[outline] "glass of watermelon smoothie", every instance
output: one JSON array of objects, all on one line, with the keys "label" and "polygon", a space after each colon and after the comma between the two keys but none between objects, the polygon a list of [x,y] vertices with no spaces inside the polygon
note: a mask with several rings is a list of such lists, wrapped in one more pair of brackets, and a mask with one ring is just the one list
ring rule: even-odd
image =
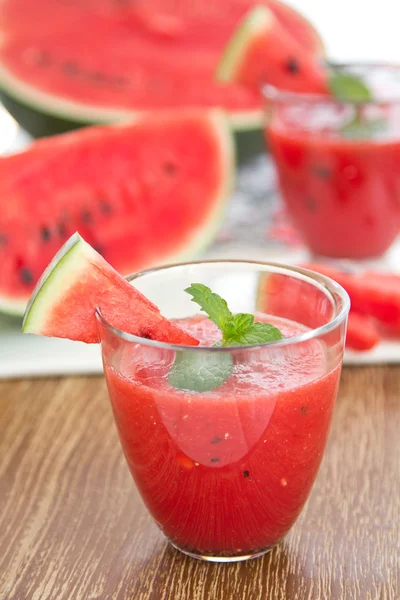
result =
[{"label": "glass of watermelon smoothie", "polygon": [[400,221],[400,66],[364,65],[340,65],[341,72],[358,75],[367,84],[374,100],[366,103],[339,102],[332,97],[283,92],[269,86],[265,88],[267,103],[267,117],[266,136],[276,164],[281,192],[289,213],[307,245],[314,254],[331,257],[360,259],[378,257],[387,251],[399,233]]},{"label": "glass of watermelon smoothie", "polygon": [[[163,314],[200,340],[200,346],[177,346],[129,335],[109,325],[98,310],[98,318],[105,375],[120,440],[132,475],[144,502],[157,525],[176,548],[193,557],[218,562],[238,561],[259,556],[270,550],[285,536],[296,520],[312,488],[325,448],[339,383],[349,302],[346,292],[332,280],[306,270],[253,262],[219,261],[177,265],[141,273],[131,278],[135,287],[158,306]],[[203,283],[225,299],[233,313],[249,312],[279,328],[285,338],[268,344],[231,348],[212,346],[219,340],[219,331],[183,291],[193,282]],[[192,371],[204,374],[205,390],[192,392],[171,384],[170,371],[184,357],[189,357]],[[232,369],[223,382],[213,389],[207,388],[213,367],[224,368],[230,360]]]}]

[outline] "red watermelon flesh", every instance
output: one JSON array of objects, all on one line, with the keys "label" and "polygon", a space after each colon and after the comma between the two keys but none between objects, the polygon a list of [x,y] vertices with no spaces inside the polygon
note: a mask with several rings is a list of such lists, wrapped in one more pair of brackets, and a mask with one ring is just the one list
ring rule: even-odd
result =
[{"label": "red watermelon flesh", "polygon": [[360,351],[366,351],[371,349],[377,345],[381,340],[379,333],[375,324],[371,318],[352,310],[349,314],[347,330],[346,344],[349,348]]},{"label": "red watermelon flesh", "polygon": [[40,275],[52,257],[71,234],[77,230],[121,273],[126,274],[154,265],[190,257],[207,243],[217,227],[229,194],[233,172],[232,137],[225,118],[220,112],[212,110],[178,115],[163,115],[126,126],[93,127],[39,141],[20,154],[0,159],[0,196],[3,202],[0,217],[0,307],[9,311],[21,312]]},{"label": "red watermelon flesh", "polygon": [[267,273],[260,278],[257,297],[257,311],[278,316],[294,321],[313,329],[323,326],[331,320],[335,310],[330,299],[323,290],[318,287],[311,287],[309,281],[305,279],[283,275],[279,273]]},{"label": "red watermelon flesh", "polygon": [[339,283],[346,290],[350,297],[352,309],[361,314],[368,315],[393,332],[398,335],[400,331],[400,289],[399,278],[394,275],[390,276],[383,274],[369,272],[356,274],[347,273],[329,265],[312,263],[303,266],[330,277]]},{"label": "red watermelon flesh", "polygon": [[[67,2],[48,0],[3,0],[0,10],[0,20],[4,37],[0,52],[0,81],[6,91],[47,112],[82,121],[108,121],[127,117],[126,113],[179,106],[222,106],[244,121],[252,114],[260,113],[260,100],[252,91],[235,84],[222,85],[214,81],[214,73],[221,54],[232,33],[253,4],[253,0],[225,0],[223,4],[169,0],[137,0],[133,2],[74,0]],[[321,48],[321,43],[313,28],[295,11],[276,1],[264,0],[263,4],[271,7],[284,27],[302,47],[317,53]]]},{"label": "red watermelon flesh", "polygon": [[217,77],[220,81],[242,85],[256,94],[261,90],[264,84],[271,84],[281,89],[297,92],[324,94],[328,93],[327,73],[320,60],[314,54],[303,48],[300,44],[281,24],[271,11],[265,7],[257,7],[246,15],[232,36],[222,55],[217,71]]},{"label": "red watermelon flesh", "polygon": [[317,54],[324,55],[324,45],[321,37],[318,32],[304,16],[292,7],[278,0],[268,0],[267,5],[270,8],[282,25],[304,49]]}]

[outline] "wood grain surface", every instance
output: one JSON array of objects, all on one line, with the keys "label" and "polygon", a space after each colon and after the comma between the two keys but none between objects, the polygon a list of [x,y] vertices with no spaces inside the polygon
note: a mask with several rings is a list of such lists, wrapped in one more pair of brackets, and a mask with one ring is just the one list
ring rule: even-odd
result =
[{"label": "wood grain surface", "polygon": [[120,448],[104,383],[101,378],[79,378],[12,381],[0,383],[0,600],[7,600],[248,600],[399,600],[400,593],[400,366],[345,369],[326,456],[309,502],[289,536],[269,555],[249,562],[229,565],[206,564],[186,557],[168,545],[144,509],[131,479]]}]

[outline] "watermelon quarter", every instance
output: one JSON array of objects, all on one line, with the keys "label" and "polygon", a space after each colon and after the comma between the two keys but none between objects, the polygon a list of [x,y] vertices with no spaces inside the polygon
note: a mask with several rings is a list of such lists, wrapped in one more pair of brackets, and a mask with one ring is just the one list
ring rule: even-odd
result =
[{"label": "watermelon quarter", "polygon": [[124,275],[152,266],[191,258],[207,245],[216,231],[228,200],[234,173],[233,139],[227,120],[219,110],[209,110],[142,118],[133,124],[88,128],[38,141],[22,153],[0,159],[0,194],[2,205],[0,216],[0,310],[21,315],[38,279],[51,259],[73,232],[78,230],[93,247],[115,268]]},{"label": "watermelon quarter", "polygon": [[221,83],[241,85],[257,94],[262,88],[263,84],[270,84],[278,88],[296,92],[319,93],[328,93],[326,73],[319,59],[312,53],[301,45],[280,23],[272,11],[264,6],[257,6],[246,15],[231,38],[221,57],[216,73],[216,77]]},{"label": "watermelon quarter", "polygon": [[[0,86],[6,95],[6,103],[25,128],[37,135],[71,128],[72,123],[107,123],[130,119],[144,112],[166,109],[221,107],[228,112],[235,127],[247,129],[261,126],[262,108],[258,94],[238,83],[220,84],[214,76],[219,59],[229,39],[245,15],[256,3],[269,7],[280,29],[304,49],[313,54],[321,54],[322,42],[316,31],[304,17],[278,0],[226,0],[219,2],[159,0],[1,0],[0,8]],[[55,118],[46,129],[47,115]]]},{"label": "watermelon quarter", "polygon": [[181,345],[198,345],[198,341],[162,316],[158,308],[146,298],[120,275],[88,244],[78,234],[74,234],[61,249],[51,262],[38,283],[26,310],[22,328],[23,332],[52,337],[59,337],[89,343],[97,343],[99,339],[96,321],[96,311],[99,310],[103,318],[114,327],[124,332],[149,339]]}]

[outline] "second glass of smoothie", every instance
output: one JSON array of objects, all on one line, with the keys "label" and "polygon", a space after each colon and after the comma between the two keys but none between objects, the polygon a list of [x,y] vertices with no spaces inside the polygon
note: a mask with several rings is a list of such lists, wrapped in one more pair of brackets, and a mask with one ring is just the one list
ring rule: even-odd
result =
[{"label": "second glass of smoothie", "polygon": [[267,107],[266,136],[276,164],[281,192],[289,213],[307,245],[314,254],[328,257],[362,259],[379,257],[389,249],[399,232],[400,222],[400,66],[371,65],[337,65],[341,70],[359,76],[368,84],[375,101],[362,104],[338,101],[329,97],[283,92],[269,86],[265,88]]}]

